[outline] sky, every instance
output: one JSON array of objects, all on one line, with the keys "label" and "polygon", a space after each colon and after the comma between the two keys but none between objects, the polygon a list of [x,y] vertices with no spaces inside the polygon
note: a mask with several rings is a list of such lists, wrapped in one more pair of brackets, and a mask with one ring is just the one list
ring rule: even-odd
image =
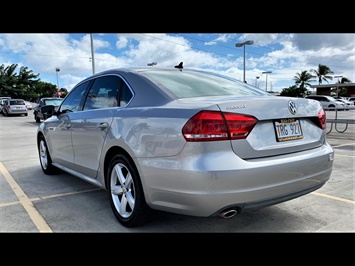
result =
[{"label": "sky", "polygon": [[[305,70],[317,69],[319,64],[328,66],[333,73],[334,79],[328,83],[337,83],[339,76],[345,77],[355,83],[355,33],[349,33],[126,33],[122,34],[114,33],[0,33],[0,65],[8,66],[14,64],[18,64],[17,73],[22,65],[33,71],[41,81],[51,83],[69,91],[81,80],[91,75],[111,68],[132,67],[143,67],[153,62],[157,64],[149,67],[173,67],[183,61],[184,68],[200,69],[216,72],[243,81],[244,65],[244,50],[245,52],[245,76],[246,82],[267,91],[281,92],[285,88],[295,85],[295,76]],[[237,47],[236,43],[241,43],[253,40],[253,44]],[[316,80],[311,85],[319,85]],[[272,72],[267,74],[261,72]]]}]

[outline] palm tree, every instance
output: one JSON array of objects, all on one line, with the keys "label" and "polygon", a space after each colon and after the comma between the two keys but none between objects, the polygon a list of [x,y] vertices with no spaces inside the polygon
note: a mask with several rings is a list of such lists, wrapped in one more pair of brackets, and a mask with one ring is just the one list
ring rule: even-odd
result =
[{"label": "palm tree", "polygon": [[347,79],[349,78],[343,77],[342,77],[340,81],[341,82],[336,82],[339,83],[343,83],[341,84],[347,83],[351,83],[351,80]]},{"label": "palm tree", "polygon": [[[346,96],[347,94],[347,89],[346,87],[342,87],[338,86],[336,92],[338,96]],[[351,83],[351,80],[347,79],[349,78],[343,77],[336,83],[340,84]]]},{"label": "palm tree", "polygon": [[333,78],[334,77],[328,74],[334,74],[334,72],[330,70],[330,68],[329,67],[325,65],[319,64],[318,67],[318,69],[311,69],[310,71],[315,73],[318,78],[319,85],[321,85],[323,80],[329,83],[328,80],[328,79],[332,80]]},{"label": "palm tree", "polygon": [[301,73],[296,73],[296,74],[293,79],[294,79],[296,84],[299,84],[298,92],[299,96],[303,96],[305,91],[308,90],[304,87],[309,86],[311,86],[310,81],[314,81],[316,80],[312,79],[316,77],[306,70],[305,71],[301,71]]}]

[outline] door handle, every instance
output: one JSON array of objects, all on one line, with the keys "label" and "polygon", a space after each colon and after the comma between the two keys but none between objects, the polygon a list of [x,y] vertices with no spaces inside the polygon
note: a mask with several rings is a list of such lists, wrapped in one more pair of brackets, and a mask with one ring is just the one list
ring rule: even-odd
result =
[{"label": "door handle", "polygon": [[102,129],[102,130],[107,128],[108,127],[108,123],[106,122],[102,122],[104,123],[100,123],[96,126],[101,129]]}]

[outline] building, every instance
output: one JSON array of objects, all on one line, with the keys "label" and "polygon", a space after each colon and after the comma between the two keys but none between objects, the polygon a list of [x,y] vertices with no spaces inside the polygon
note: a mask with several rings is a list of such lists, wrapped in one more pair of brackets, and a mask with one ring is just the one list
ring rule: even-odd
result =
[{"label": "building", "polygon": [[331,92],[333,88],[336,92],[337,93],[333,96],[338,96],[339,91],[344,88],[346,89],[346,97],[355,97],[355,83],[337,83],[335,84],[331,84],[317,85],[313,85],[309,86],[313,89],[316,89],[315,94],[318,95],[331,95]]}]

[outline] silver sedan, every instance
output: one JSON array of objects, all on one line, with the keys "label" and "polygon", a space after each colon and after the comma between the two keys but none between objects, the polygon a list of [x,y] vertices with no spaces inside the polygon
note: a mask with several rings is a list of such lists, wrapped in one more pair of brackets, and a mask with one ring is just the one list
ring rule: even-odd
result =
[{"label": "silver sedan", "polygon": [[86,78],[73,88],[59,107],[46,106],[44,112],[50,117],[39,125],[37,133],[37,142],[41,167],[45,174],[53,174],[61,170],[106,190],[114,215],[120,223],[128,227],[143,225],[152,219],[155,210],[193,216],[206,217],[217,215],[228,218],[247,208],[260,208],[284,202],[309,193],[320,188],[329,180],[333,167],[334,153],[326,138],[326,120],[325,113],[319,102],[307,99],[275,96],[242,82],[213,73],[183,68],[181,63],[178,68],[133,68],[108,70]]}]

